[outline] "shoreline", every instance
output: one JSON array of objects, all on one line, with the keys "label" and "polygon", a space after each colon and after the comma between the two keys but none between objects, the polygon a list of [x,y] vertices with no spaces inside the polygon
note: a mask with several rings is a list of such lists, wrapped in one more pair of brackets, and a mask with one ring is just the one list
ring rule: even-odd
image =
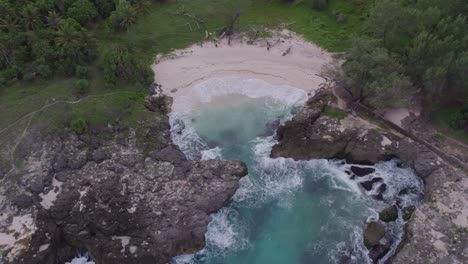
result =
[{"label": "shoreline", "polygon": [[[236,35],[230,39],[224,38],[217,42],[206,42],[192,46],[183,50],[178,50],[167,56],[161,58],[151,67],[155,73],[155,82],[161,85],[163,93],[174,98],[174,111],[182,110],[177,105],[177,100],[182,97],[190,96],[193,88],[207,80],[223,78],[232,78],[261,80],[275,86],[289,86],[300,89],[309,94],[317,90],[324,81],[323,77],[317,76],[324,65],[331,61],[331,54],[290,31],[284,30],[280,32],[274,32],[271,38],[257,40],[248,45],[249,40],[241,35]],[[196,99],[192,98],[189,103],[196,103]],[[174,73],[183,73],[179,76],[174,76]]]}]

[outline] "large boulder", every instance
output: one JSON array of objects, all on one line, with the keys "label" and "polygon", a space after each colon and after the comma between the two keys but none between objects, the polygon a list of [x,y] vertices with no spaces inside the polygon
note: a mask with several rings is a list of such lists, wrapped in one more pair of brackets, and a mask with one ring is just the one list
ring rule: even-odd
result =
[{"label": "large boulder", "polygon": [[363,237],[364,237],[364,245],[369,249],[377,245],[378,245],[379,241],[384,237],[385,233],[385,226],[381,223],[376,221],[372,221],[370,222],[369,222],[365,229]]},{"label": "large boulder", "polygon": [[361,177],[365,176],[374,172],[375,170],[374,168],[364,167],[355,166],[351,166],[350,169],[356,176]]},{"label": "large boulder", "polygon": [[392,222],[397,220],[398,218],[398,209],[396,205],[393,205],[382,210],[379,214],[379,219],[384,222]]}]

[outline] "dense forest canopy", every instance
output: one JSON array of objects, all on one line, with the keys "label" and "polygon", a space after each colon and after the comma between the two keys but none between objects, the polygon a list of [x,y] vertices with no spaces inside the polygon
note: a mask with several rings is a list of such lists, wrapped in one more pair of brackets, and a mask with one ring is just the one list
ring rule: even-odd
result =
[{"label": "dense forest canopy", "polygon": [[[88,70],[87,65],[98,58],[100,54],[100,65],[105,74],[106,82],[111,85],[115,84],[117,80],[147,83],[152,81],[152,75],[149,65],[142,65],[131,54],[132,45],[119,45],[107,47],[103,54],[97,52],[97,41],[91,30],[102,25],[105,34],[126,30],[135,22],[139,13],[144,13],[151,4],[148,0],[52,0],[0,0],[0,85],[17,80],[47,79],[56,74],[85,78]],[[83,80],[81,85],[77,83],[78,87],[83,87]]]},{"label": "dense forest canopy", "polygon": [[372,7],[365,25],[367,34],[356,37],[350,51],[346,53],[341,72],[335,68],[334,76],[342,88],[349,92],[353,99],[359,101],[377,109],[406,105],[411,95],[420,94],[425,99],[426,107],[430,108],[434,104],[450,104],[458,106],[465,114],[468,106],[468,22],[466,17],[468,9],[468,3],[463,0],[423,0],[415,1],[401,0],[397,1],[385,0],[377,0]]}]

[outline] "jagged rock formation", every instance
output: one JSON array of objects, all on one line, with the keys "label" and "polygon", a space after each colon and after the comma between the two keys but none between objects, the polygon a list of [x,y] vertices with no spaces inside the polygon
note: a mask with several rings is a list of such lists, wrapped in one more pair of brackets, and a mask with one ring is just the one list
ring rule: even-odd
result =
[{"label": "jagged rock formation", "polygon": [[[272,147],[271,157],[288,157],[298,160],[325,158],[344,158],[353,163],[370,164],[397,157],[405,164],[412,167],[419,176],[424,180],[426,192],[424,204],[417,208],[400,208],[404,219],[409,219],[406,229],[406,237],[399,247],[399,252],[393,260],[394,263],[463,263],[468,256],[465,249],[468,242],[466,231],[468,227],[467,213],[468,209],[468,178],[466,173],[448,164],[424,146],[395,132],[352,115],[330,114],[330,108],[334,111],[341,111],[330,106],[333,95],[327,91],[320,91],[306,103],[306,106],[299,110],[292,119],[279,128],[277,132],[278,144]],[[385,254],[385,244],[389,240],[384,238],[370,249],[369,256],[372,260],[376,261]],[[361,183],[364,189],[373,188],[373,184],[380,180],[375,178],[370,181]]]},{"label": "jagged rock formation", "polygon": [[238,186],[238,180],[248,172],[244,162],[215,160],[203,161],[191,161],[171,142],[167,115],[161,114],[168,110],[154,97],[147,100],[150,109],[156,112],[153,118],[135,128],[109,127],[104,131],[95,134],[77,135],[72,131],[63,131],[58,135],[38,140],[39,135],[30,133],[28,137],[32,143],[24,153],[24,163],[16,170],[11,170],[5,174],[0,192],[2,213],[0,239],[6,238],[10,243],[3,246],[3,260],[9,263],[61,263],[74,257],[80,252],[88,252],[98,264],[115,263],[166,263],[174,256],[199,250],[205,245],[204,237],[211,214],[217,211],[231,198]]}]

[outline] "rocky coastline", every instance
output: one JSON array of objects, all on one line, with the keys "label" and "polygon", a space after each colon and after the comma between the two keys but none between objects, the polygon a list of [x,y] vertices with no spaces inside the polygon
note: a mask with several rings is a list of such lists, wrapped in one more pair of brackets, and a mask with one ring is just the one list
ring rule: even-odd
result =
[{"label": "rocky coastline", "polygon": [[56,135],[41,135],[30,131],[26,137],[21,165],[4,173],[0,190],[0,205],[3,213],[0,219],[0,238],[10,244],[3,245],[0,263],[65,263],[80,254],[89,254],[96,263],[144,263],[159,264],[168,263],[173,256],[194,252],[204,247],[207,226],[211,219],[210,215],[220,209],[237,190],[239,179],[247,174],[247,168],[243,162],[214,160],[204,161],[190,161],[170,139],[170,127],[167,114],[172,99],[159,93],[159,88],[153,84],[150,95],[146,99],[145,106],[155,114],[135,128],[110,125],[103,131],[78,135],[72,130],[65,130]]},{"label": "rocky coastline", "polygon": [[[410,166],[425,183],[425,191],[423,203],[418,207],[405,207],[399,203],[398,195],[393,201],[386,201],[391,205],[379,214],[379,219],[370,219],[366,225],[362,240],[369,251],[368,255],[372,262],[377,263],[384,257],[384,262],[403,263],[463,263],[468,257],[466,250],[468,239],[466,235],[467,225],[466,203],[467,175],[462,171],[447,163],[424,146],[392,130],[347,113],[332,106],[336,99],[329,90],[321,90],[308,100],[305,106],[294,113],[294,117],[278,128],[277,133],[278,144],[272,147],[271,157],[286,157],[298,160],[321,159],[345,159],[348,163],[366,165],[370,165],[395,158],[402,162],[399,166]],[[387,187],[381,178],[374,178],[363,181],[358,179],[373,171],[365,166],[354,165],[348,173],[351,179],[357,179],[364,190],[372,193],[373,198],[382,200]],[[385,231],[387,224],[400,216],[405,220],[404,235],[397,247],[397,254],[385,257],[393,241]],[[351,263],[351,257],[341,257],[342,263]]]}]

